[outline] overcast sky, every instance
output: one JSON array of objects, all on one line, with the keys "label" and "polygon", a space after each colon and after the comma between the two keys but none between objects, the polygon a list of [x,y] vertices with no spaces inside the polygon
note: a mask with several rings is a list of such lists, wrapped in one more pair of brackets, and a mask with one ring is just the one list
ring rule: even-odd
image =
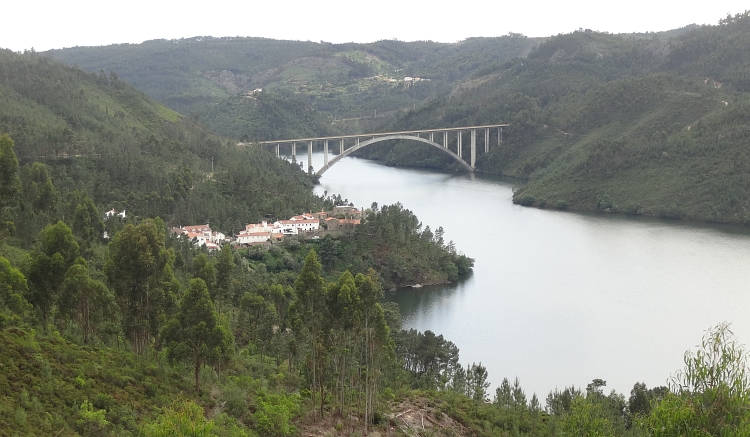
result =
[{"label": "overcast sky", "polygon": [[581,28],[615,33],[669,30],[691,24],[715,24],[728,13],[734,14],[750,8],[748,1],[724,0],[697,2],[649,0],[634,0],[612,3],[604,1],[574,0],[532,0],[520,1],[464,0],[451,2],[394,0],[355,1],[337,0],[307,1],[297,0],[224,0],[218,1],[130,0],[122,2],[107,0],[5,0],[2,8],[3,22],[0,28],[0,47],[20,51],[34,47],[38,51],[55,48],[141,42],[152,39],[200,36],[252,36],[282,39],[340,42],[370,42],[385,39],[455,42],[469,37],[502,35],[513,32],[531,36],[546,36],[569,32]]}]

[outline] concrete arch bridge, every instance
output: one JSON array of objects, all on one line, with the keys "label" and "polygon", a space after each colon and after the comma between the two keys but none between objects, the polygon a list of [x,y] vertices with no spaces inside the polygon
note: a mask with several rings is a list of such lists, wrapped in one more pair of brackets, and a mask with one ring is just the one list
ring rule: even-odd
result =
[{"label": "concrete arch bridge", "polygon": [[[459,127],[379,133],[293,139],[285,140],[261,141],[260,146],[275,145],[276,156],[280,157],[280,149],[281,145],[291,144],[291,157],[296,160],[297,143],[307,144],[308,173],[313,174],[312,159],[313,145],[322,141],[324,154],[324,166],[314,173],[319,177],[333,165],[345,157],[358,150],[376,143],[392,140],[408,140],[424,143],[434,147],[449,155],[468,171],[474,172],[477,154],[477,131],[483,132],[484,136],[484,153],[489,152],[491,141],[499,145],[502,141],[502,130],[509,124],[495,124],[489,125]],[[463,142],[464,136],[468,131],[470,140],[468,162],[464,159]],[[338,154],[329,161],[329,145],[338,143]],[[456,139],[452,150],[449,141],[452,137]]]}]

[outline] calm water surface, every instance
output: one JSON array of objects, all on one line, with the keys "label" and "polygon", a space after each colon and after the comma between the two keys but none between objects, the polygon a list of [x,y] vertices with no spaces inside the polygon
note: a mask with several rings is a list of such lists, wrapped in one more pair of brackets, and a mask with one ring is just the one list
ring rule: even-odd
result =
[{"label": "calm water surface", "polygon": [[[750,236],[745,228],[695,224],[601,214],[584,214],[519,207],[511,203],[512,182],[464,174],[389,168],[370,161],[347,157],[324,174],[315,192],[337,193],[360,206],[400,202],[433,229],[443,226],[446,240],[454,240],[458,249],[476,260],[473,276],[458,284],[401,291],[388,297],[401,305],[405,328],[435,331],[458,345],[462,364],[481,361],[487,368],[494,387],[505,377],[518,377],[529,398],[534,391],[542,400],[551,389],[572,384],[583,387],[595,377],[607,380],[607,387],[627,395],[635,382],[644,382],[650,387],[666,384],[668,377],[683,366],[683,353],[698,344],[705,329],[727,320],[742,343],[750,342]],[[323,157],[315,155],[316,169]]]}]

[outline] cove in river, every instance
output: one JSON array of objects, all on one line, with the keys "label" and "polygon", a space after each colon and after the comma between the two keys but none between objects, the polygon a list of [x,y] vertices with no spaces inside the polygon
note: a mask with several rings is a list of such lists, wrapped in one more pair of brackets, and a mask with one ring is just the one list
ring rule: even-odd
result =
[{"label": "cove in river", "polygon": [[[374,162],[349,157],[336,164],[323,175],[316,192],[337,193],[362,207],[400,202],[433,229],[443,226],[446,241],[453,240],[459,250],[476,259],[473,275],[457,284],[400,290],[386,297],[400,304],[405,329],[432,330],[457,344],[463,365],[481,361],[488,369],[492,393],[504,377],[518,377],[529,399],[534,391],[542,402],[551,389],[572,385],[583,387],[596,377],[607,381],[607,387],[628,396],[635,382],[645,382],[649,388],[665,384],[672,373],[683,368],[683,353],[699,344],[705,329],[724,321],[730,322],[739,342],[750,343],[750,231],[745,228],[603,214],[589,214],[529,208],[511,204],[512,183],[491,177],[387,167]],[[315,154],[316,169],[323,158]]]}]

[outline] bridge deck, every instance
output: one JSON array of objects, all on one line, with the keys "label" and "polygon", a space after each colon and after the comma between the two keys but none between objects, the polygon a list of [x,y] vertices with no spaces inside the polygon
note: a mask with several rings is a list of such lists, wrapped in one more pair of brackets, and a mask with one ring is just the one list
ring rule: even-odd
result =
[{"label": "bridge deck", "polygon": [[412,135],[422,133],[454,131],[459,131],[475,129],[483,129],[505,127],[509,126],[509,124],[493,124],[491,125],[469,126],[446,128],[416,130],[392,132],[385,132],[349,135],[330,136],[326,137],[303,138],[283,140],[264,141],[260,141],[259,144],[262,145],[299,142],[344,139],[355,138],[372,137],[392,135]]}]

